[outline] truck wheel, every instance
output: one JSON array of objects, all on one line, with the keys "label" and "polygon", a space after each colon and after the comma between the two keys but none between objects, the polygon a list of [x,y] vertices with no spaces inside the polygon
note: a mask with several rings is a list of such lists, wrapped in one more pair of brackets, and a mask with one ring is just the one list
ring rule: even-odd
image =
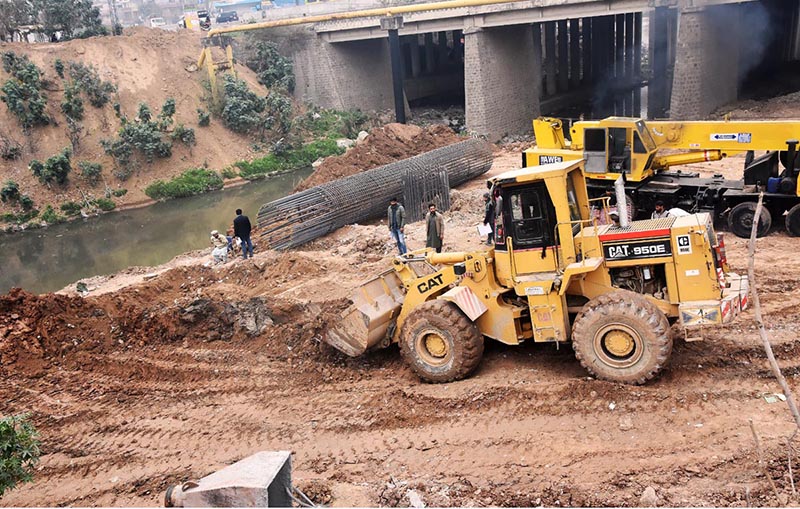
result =
[{"label": "truck wheel", "polygon": [[451,302],[440,300],[432,300],[422,304],[410,313],[403,326],[399,343],[402,356],[411,369],[424,381],[435,383],[448,382],[465,378],[477,367],[481,360],[484,348],[483,336],[475,325]]},{"label": "truck wheel", "polygon": [[785,219],[785,223],[786,229],[790,236],[800,237],[800,204],[795,204],[788,212]]},{"label": "truck wheel", "polygon": [[[728,226],[730,231],[740,238],[749,238],[751,231],[757,205],[755,202],[744,202],[736,205],[731,209],[728,215]],[[762,206],[762,209],[757,230],[757,237],[761,237],[767,234],[771,228],[772,220],[771,215],[766,206]]]},{"label": "truck wheel", "polygon": [[616,291],[598,297],[587,303],[575,320],[572,331],[572,342],[577,358],[585,369],[598,378],[611,381],[632,384],[642,384],[656,376],[662,369],[669,359],[673,344],[668,320],[663,312],[641,295],[625,291]]}]

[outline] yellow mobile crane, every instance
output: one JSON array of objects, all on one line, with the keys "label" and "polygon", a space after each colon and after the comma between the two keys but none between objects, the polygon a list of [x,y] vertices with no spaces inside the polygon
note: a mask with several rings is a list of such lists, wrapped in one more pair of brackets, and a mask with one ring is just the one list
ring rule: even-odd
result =
[{"label": "yellow mobile crane", "polygon": [[324,337],[326,342],[353,357],[398,342],[405,361],[418,376],[428,382],[447,382],[468,376],[481,362],[485,336],[512,346],[527,341],[561,344],[571,341],[580,364],[599,378],[626,383],[641,384],[657,375],[668,361],[674,344],[669,325],[677,322],[684,331],[726,323],[747,305],[747,278],[729,272],[722,237],[714,232],[710,213],[630,222],[617,225],[598,225],[591,215],[591,205],[603,205],[605,197],[592,202],[587,193],[583,161],[577,160],[514,170],[493,177],[488,181],[498,214],[494,225],[496,245],[487,251],[443,253],[423,249],[395,257],[392,268],[358,288],[350,307]]},{"label": "yellow mobile crane", "polygon": [[[594,196],[603,192],[621,175],[626,181],[626,191],[639,211],[652,210],[656,201],[663,201],[667,207],[679,207],[693,212],[710,211],[716,220],[726,216],[729,229],[740,238],[749,236],[758,195],[763,190],[765,209],[759,221],[758,235],[766,235],[774,219],[786,214],[785,225],[790,235],[800,236],[800,180],[798,176],[797,146],[800,135],[800,121],[648,121],[638,118],[610,117],[602,120],[575,122],[569,130],[569,140],[562,121],[554,118],[539,118],[533,121],[537,145],[524,151],[522,159],[523,166],[584,159],[590,192]],[[701,179],[697,173],[669,170],[675,166],[715,160],[742,153],[747,153],[742,180],[726,180],[720,175]],[[764,155],[754,158],[753,151],[767,151]]]}]

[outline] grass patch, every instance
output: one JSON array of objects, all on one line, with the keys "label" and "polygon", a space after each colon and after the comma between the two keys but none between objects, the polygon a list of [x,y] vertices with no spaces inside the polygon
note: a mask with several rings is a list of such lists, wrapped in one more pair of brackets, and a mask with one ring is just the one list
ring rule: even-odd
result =
[{"label": "grass patch", "polygon": [[152,199],[161,200],[175,198],[186,197],[204,193],[209,191],[221,189],[223,186],[223,179],[217,172],[201,168],[193,168],[185,171],[180,175],[168,181],[158,180],[148,186],[145,190],[146,195]]},{"label": "grass patch", "polygon": [[270,174],[295,170],[310,166],[315,160],[332,155],[341,155],[345,150],[337,146],[335,140],[327,139],[314,141],[298,148],[281,152],[279,155],[273,154],[251,161],[240,161],[233,164],[239,168],[241,177],[251,180],[263,178]]}]

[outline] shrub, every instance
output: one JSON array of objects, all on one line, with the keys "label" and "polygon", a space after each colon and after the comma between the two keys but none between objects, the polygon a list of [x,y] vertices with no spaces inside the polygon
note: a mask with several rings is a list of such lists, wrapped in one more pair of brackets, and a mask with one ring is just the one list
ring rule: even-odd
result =
[{"label": "shrub", "polygon": [[15,213],[11,212],[5,213],[0,216],[0,220],[7,222],[11,222],[15,223],[20,224],[24,223],[34,218],[39,214],[39,210],[25,210],[20,213]]},{"label": "shrub", "polygon": [[265,120],[265,129],[272,129],[276,127],[282,133],[287,133],[291,127],[292,107],[291,100],[286,96],[272,91],[266,99],[266,104],[267,116]]},{"label": "shrub", "polygon": [[150,120],[142,122],[125,122],[118,132],[118,137],[113,140],[101,140],[101,144],[107,154],[113,157],[120,171],[114,173],[124,181],[131,174],[135,164],[134,157],[136,151],[142,154],[147,162],[151,163],[155,158],[166,158],[172,155],[172,145],[170,141],[166,140],[156,124]]},{"label": "shrub", "polygon": [[3,69],[12,76],[0,87],[0,100],[5,102],[10,112],[15,115],[24,129],[39,125],[47,125],[51,120],[45,113],[47,101],[42,92],[42,71],[25,56],[18,56],[12,52],[6,52],[2,54]]},{"label": "shrub", "polygon": [[112,191],[113,196],[117,197],[121,197],[127,194],[128,190],[124,188],[120,188]]},{"label": "shrub", "polygon": [[184,197],[200,194],[210,191],[223,188],[223,181],[219,174],[211,170],[200,168],[193,168],[185,171],[180,175],[169,181],[158,180],[148,186],[145,190],[146,195],[153,199],[164,199]]},{"label": "shrub", "polygon": [[149,107],[146,103],[143,102],[139,104],[137,114],[137,119],[141,122],[145,123],[150,121],[152,118],[152,113]]},{"label": "shrub", "polygon": [[196,141],[195,132],[192,128],[187,128],[182,124],[178,124],[172,134],[172,139],[180,141],[188,146],[192,146],[196,145]]},{"label": "shrub", "polygon": [[98,198],[92,201],[100,210],[105,211],[109,211],[114,210],[116,206],[113,200],[105,198]]},{"label": "shrub", "polygon": [[210,113],[203,109],[199,108],[197,109],[198,117],[198,125],[202,127],[210,126]]},{"label": "shrub", "polygon": [[3,202],[7,202],[14,201],[18,200],[20,196],[18,183],[14,182],[15,181],[7,180],[0,191],[0,200]]},{"label": "shrub", "polygon": [[175,102],[174,98],[168,98],[163,105],[158,117],[158,124],[160,130],[164,131],[174,122],[173,117],[176,111]]},{"label": "shrub", "polygon": [[224,179],[231,179],[235,178],[239,175],[238,174],[234,169],[230,167],[227,167],[222,170],[221,175]]},{"label": "shrub", "polygon": [[280,88],[290,92],[294,91],[295,83],[295,78],[291,59],[283,56],[278,52],[278,48],[276,44],[271,42],[260,42],[256,44],[256,53],[254,57],[246,62],[247,66],[257,73],[259,82],[269,88]]},{"label": "shrub", "polygon": [[271,173],[294,170],[309,166],[316,160],[320,158],[343,153],[344,149],[340,148],[334,140],[317,140],[293,150],[289,150],[279,155],[274,153],[262,158],[251,161],[240,161],[234,164],[240,169],[240,174],[243,178],[252,179],[262,178]]},{"label": "shrub", "polygon": [[306,115],[300,118],[297,126],[308,131],[316,137],[333,138],[343,137],[350,138],[355,138],[361,130],[365,127],[369,120],[368,116],[359,110],[352,110],[342,111],[330,109],[313,108],[308,111]]},{"label": "shrub", "polygon": [[65,68],[63,61],[61,59],[57,58],[54,63],[54,68],[58,76],[63,79],[64,78],[64,74]]},{"label": "shrub", "polygon": [[79,214],[81,209],[81,205],[75,202],[66,202],[60,205],[61,211],[65,213],[67,216],[71,216]]},{"label": "shrub", "polygon": [[19,199],[19,203],[22,207],[24,211],[29,211],[33,210],[34,204],[33,200],[27,195],[21,195]]},{"label": "shrub", "polygon": [[100,163],[85,161],[81,161],[77,164],[81,172],[81,177],[91,184],[95,184],[99,179],[102,173],[102,166]]},{"label": "shrub", "polygon": [[48,224],[57,224],[65,221],[65,217],[58,214],[56,212],[51,205],[47,205],[44,211],[41,215],[41,219]]},{"label": "shrub", "polygon": [[99,74],[93,66],[87,66],[78,62],[70,62],[69,67],[69,72],[70,76],[78,88],[84,91],[89,99],[90,104],[97,108],[101,108],[110,101],[112,93],[116,92],[116,87],[112,83],[104,81],[100,78]]},{"label": "shrub", "polygon": [[43,183],[48,184],[54,181],[59,184],[63,184],[67,181],[68,175],[71,170],[71,162],[70,164],[71,151],[69,148],[65,148],[58,154],[50,157],[43,163],[37,160],[33,160],[29,165],[34,175]]},{"label": "shrub", "polygon": [[39,462],[40,454],[40,445],[38,433],[26,414],[7,417],[0,419],[0,498],[7,491],[11,490],[19,484],[32,481],[34,469]]},{"label": "shrub", "polygon": [[245,133],[250,132],[262,126],[262,114],[266,108],[266,100],[258,96],[250,90],[245,82],[227,74],[223,78],[222,110],[221,117],[225,126],[237,133]]},{"label": "shrub", "polygon": [[61,110],[69,119],[78,120],[82,120],[84,115],[84,110],[83,101],[80,95],[80,90],[77,84],[73,81],[66,85],[63,99],[61,105]]}]

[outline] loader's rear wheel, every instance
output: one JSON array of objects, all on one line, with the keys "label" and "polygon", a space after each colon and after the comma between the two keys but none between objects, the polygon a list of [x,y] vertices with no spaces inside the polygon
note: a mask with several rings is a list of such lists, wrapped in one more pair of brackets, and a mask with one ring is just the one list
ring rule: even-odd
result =
[{"label": "loader's rear wheel", "polygon": [[[730,210],[728,217],[728,222],[729,230],[737,236],[741,238],[749,238],[751,231],[757,205],[755,202],[744,202],[736,205]],[[767,234],[771,228],[772,220],[770,212],[766,207],[762,207],[757,230],[757,237],[761,237]]]},{"label": "loader's rear wheel", "polygon": [[797,204],[790,209],[787,214],[785,219],[785,223],[786,229],[790,236],[796,237],[800,237],[800,204]]},{"label": "loader's rear wheel", "polygon": [[403,326],[400,339],[400,348],[402,356],[410,367],[423,381],[436,383],[448,382],[465,378],[477,367],[481,360],[484,348],[483,337],[476,326],[452,303],[440,300],[434,300],[422,304],[410,313]]},{"label": "loader's rear wheel", "polygon": [[642,384],[656,376],[668,361],[673,345],[668,321],[664,313],[644,297],[633,292],[616,291],[596,298],[587,303],[575,320],[572,332],[572,340],[577,359],[591,373],[601,379],[631,384]]}]

